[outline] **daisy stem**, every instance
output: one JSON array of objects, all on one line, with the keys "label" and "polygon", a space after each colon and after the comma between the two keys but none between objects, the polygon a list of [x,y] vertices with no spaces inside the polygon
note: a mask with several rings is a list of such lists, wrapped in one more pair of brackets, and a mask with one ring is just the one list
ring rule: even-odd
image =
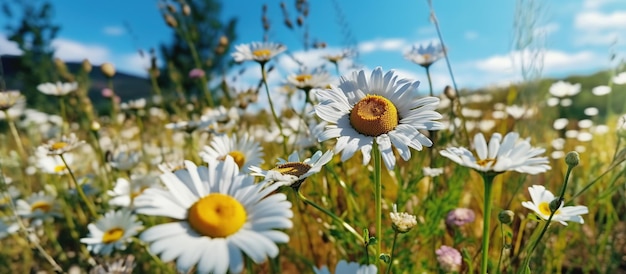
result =
[{"label": "daisy stem", "polygon": [[66,130],[69,130],[67,129],[66,128],[67,118],[65,102],[63,97],[59,97],[60,110],[62,118],[62,134],[65,134]]},{"label": "daisy stem", "polygon": [[501,273],[501,265],[504,252],[506,245],[506,239],[504,233],[504,225],[501,221],[500,223],[500,230],[502,238],[502,246],[499,257],[496,273]]},{"label": "daisy stem", "polygon": [[482,250],[481,271],[482,274],[486,274],[488,270],[489,250],[490,227],[491,207],[491,198],[493,181],[496,175],[490,174],[483,174],[484,188],[484,203],[483,226]]},{"label": "daisy stem", "polygon": [[24,238],[29,242],[35,246],[35,247],[54,269],[56,271],[63,274],[63,270],[54,259],[54,258],[47,253],[45,249],[41,246],[40,242],[36,233],[30,232],[26,226],[22,221],[19,215],[18,217],[16,206],[12,198],[7,189],[7,184],[4,179],[4,176],[0,176],[0,190],[8,203],[10,210],[18,225],[20,231],[24,234]]},{"label": "daisy stem", "polygon": [[18,147],[18,150],[22,159],[22,161],[26,161],[27,156],[23,145],[14,121],[13,120],[10,116],[8,110],[4,110],[4,113],[14,139]]},{"label": "daisy stem", "polygon": [[310,205],[319,210],[341,224],[341,225],[358,239],[362,241],[364,240],[360,234],[350,225],[344,221],[339,217],[327,209],[320,206],[314,202],[305,197],[300,191],[296,191],[297,194],[300,199],[306,204]]},{"label": "daisy stem", "polygon": [[376,141],[374,141],[373,149],[374,167],[375,198],[376,229],[376,252],[377,260],[381,256],[382,237],[382,195],[381,172],[381,155]]},{"label": "daisy stem", "polygon": [[386,272],[387,274],[391,273],[392,265],[393,267],[393,256],[395,248],[397,237],[399,233],[398,232],[394,232],[394,236],[392,244],[392,248],[390,254],[390,258],[388,267]]},{"label": "daisy stem", "polygon": [[60,154],[60,157],[65,165],[74,183],[74,186],[79,194],[79,195],[83,200],[86,204],[91,214],[94,219],[97,215],[98,216],[92,201],[87,198],[81,186],[79,185],[75,176],[69,165],[67,163],[63,155],[64,154]]},{"label": "daisy stem", "polygon": [[429,95],[432,96],[433,96],[433,90],[431,76],[429,66],[426,66],[425,68],[428,82],[429,86]]},{"label": "daisy stem", "polygon": [[280,133],[283,138],[283,142],[282,142],[284,154],[286,155],[287,153],[287,148],[286,146],[287,138],[284,134],[283,129],[274,107],[273,102],[270,96],[269,89],[267,81],[267,77],[265,67],[265,63],[261,62],[262,78],[265,88],[266,93],[270,107],[273,117],[279,129]]}]

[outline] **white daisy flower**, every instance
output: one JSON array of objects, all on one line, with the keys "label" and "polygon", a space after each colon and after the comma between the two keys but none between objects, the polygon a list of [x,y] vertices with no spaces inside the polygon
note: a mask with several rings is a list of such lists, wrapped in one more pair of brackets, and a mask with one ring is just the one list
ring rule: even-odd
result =
[{"label": "white daisy flower", "polygon": [[89,233],[88,237],[79,239],[81,243],[87,244],[87,249],[95,254],[110,255],[114,249],[121,250],[126,250],[126,244],[131,241],[131,238],[143,229],[142,222],[137,220],[137,216],[130,211],[126,210],[121,210],[119,211],[111,211],[105,214],[104,217],[95,222],[88,225]]},{"label": "white daisy flower", "polygon": [[235,51],[232,55],[233,59],[238,63],[246,61],[255,61],[263,64],[270,60],[270,59],[286,50],[285,46],[281,44],[268,42],[253,42],[249,44],[244,44],[235,46]]},{"label": "white daisy flower", "polygon": [[592,89],[592,94],[596,96],[602,96],[611,93],[611,87],[604,85],[600,85],[602,86],[597,86]]},{"label": "white daisy flower", "polygon": [[413,46],[411,50],[404,55],[406,59],[410,61],[423,67],[428,67],[441,58],[445,57],[443,47],[440,45],[434,45],[431,42],[425,49],[422,44],[419,47]]},{"label": "white daisy flower", "polygon": [[405,212],[397,212],[397,206],[395,203],[393,206],[393,212],[390,212],[390,217],[392,222],[392,226],[395,231],[399,233],[405,233],[412,229],[416,224],[417,226],[417,221],[416,216]]},{"label": "white daisy flower", "polygon": [[109,204],[113,206],[128,207],[130,206],[132,200],[138,196],[146,189],[154,186],[155,188],[158,184],[158,180],[156,176],[148,175],[143,176],[135,175],[131,175],[131,183],[125,178],[118,178],[115,185],[113,190],[109,190],[107,194],[112,197],[109,201]]},{"label": "white daisy flower", "polygon": [[297,190],[304,180],[314,174],[320,172],[322,167],[332,160],[334,153],[330,150],[323,154],[319,150],[310,158],[300,161],[299,157],[297,152],[293,152],[286,161],[284,159],[280,158],[275,168],[266,171],[256,166],[250,167],[251,175],[264,177],[264,181],[267,185],[290,186]]},{"label": "white daisy flower", "polygon": [[72,150],[85,143],[85,140],[79,140],[74,133],[69,133],[71,134],[62,136],[60,140],[50,140],[45,144],[38,147],[38,150],[42,150],[42,153],[46,152],[48,156],[56,155],[61,155],[66,153]]},{"label": "white daisy flower", "polygon": [[122,171],[127,171],[132,169],[139,163],[141,156],[139,152],[135,151],[131,151],[127,149],[122,149],[114,152],[107,151],[106,156],[108,164],[114,169]]},{"label": "white daisy flower", "polygon": [[453,147],[440,151],[441,155],[450,159],[458,164],[472,168],[481,173],[502,173],[510,170],[522,173],[535,174],[541,173],[550,169],[548,157],[539,157],[546,149],[531,147],[529,139],[519,140],[519,133],[510,132],[503,139],[501,134],[497,133],[493,133],[488,145],[482,133],[476,134],[474,138],[474,147],[476,151],[476,156],[466,148],[462,147]]},{"label": "white daisy flower", "polygon": [[[550,204],[556,198],[553,194],[543,186],[539,185],[534,185],[528,188],[532,201],[533,202],[526,201],[522,202],[522,206],[534,211],[538,216],[544,220],[548,219],[551,213]],[[582,224],[584,223],[584,219],[580,215],[588,213],[588,208],[585,206],[564,206],[562,202],[561,204],[553,216],[552,221],[557,221],[566,226],[568,221],[576,222]]]},{"label": "white daisy flower", "polygon": [[[36,162],[36,166],[43,172],[47,174],[55,174],[60,175],[68,173],[68,169],[59,155],[48,156],[46,151],[38,149],[36,152],[35,158]],[[72,154],[65,154],[63,156],[68,165],[72,165],[74,161],[74,158]]]},{"label": "white daisy flower", "polygon": [[107,263],[103,263],[99,264],[90,270],[89,274],[132,274],[133,270],[135,266],[135,257],[132,255],[128,255],[124,257],[114,260]]},{"label": "white daisy flower", "polygon": [[424,176],[429,177],[433,177],[433,178],[443,174],[444,172],[444,168],[438,168],[422,167],[423,175]]},{"label": "white daisy flower", "polygon": [[18,224],[15,219],[16,218],[0,218],[0,239],[2,239],[17,232],[20,228]]},{"label": "white daisy flower", "polygon": [[347,262],[344,260],[342,260],[337,263],[334,273],[330,271],[327,266],[323,266],[323,267],[319,269],[315,268],[313,270],[315,274],[329,274],[333,273],[342,274],[374,274],[378,273],[377,265],[360,265],[356,262]]},{"label": "white daisy flower", "polygon": [[146,189],[135,201],[138,208],[137,212],[148,215],[162,216],[178,220],[149,228],[139,237],[150,244],[151,253],[159,254],[164,263],[177,259],[177,269],[187,272],[195,266],[198,273],[240,273],[243,269],[243,253],[257,264],[265,261],[267,257],[275,257],[280,253],[276,243],[288,243],[289,235],[277,229],[290,229],[293,225],[290,219],[293,215],[290,203],[282,193],[270,194],[276,190],[272,187],[263,189],[263,185],[255,184],[252,176],[239,173],[237,166],[231,156],[227,156],[224,161],[211,161],[207,167],[197,167],[190,161],[185,162],[186,169],[179,170],[174,173],[167,172],[161,175],[161,180],[168,190],[153,188]]},{"label": "white daisy flower", "polygon": [[19,91],[1,91],[0,94],[0,111],[3,111],[9,109],[15,105],[20,101],[24,101],[24,98]]},{"label": "white daisy flower", "polygon": [[16,214],[22,217],[43,220],[52,217],[61,217],[60,205],[56,201],[56,197],[54,196],[45,194],[42,190],[41,192],[34,193],[28,198],[26,200],[20,199],[16,201]]},{"label": "white daisy flower", "polygon": [[314,88],[324,88],[329,85],[332,81],[331,76],[327,71],[321,70],[314,70],[310,72],[305,69],[296,74],[291,74],[287,76],[287,82],[291,85],[299,89],[303,90],[308,91]]},{"label": "white daisy flower", "polygon": [[363,156],[363,164],[367,165],[370,160],[374,141],[376,142],[381,153],[387,169],[391,170],[395,167],[396,159],[392,147],[396,149],[404,161],[409,160],[411,156],[410,148],[422,150],[423,146],[429,147],[434,143],[418,130],[438,130],[443,128],[443,124],[433,121],[443,117],[435,111],[440,99],[436,97],[426,97],[418,99],[415,95],[419,82],[406,79],[398,79],[397,75],[393,70],[383,74],[382,68],[377,67],[368,78],[363,70],[356,72],[349,76],[342,76],[338,87],[333,87],[329,90],[317,89],[317,95],[320,100],[319,104],[315,106],[315,112],[320,118],[330,123],[318,137],[319,141],[323,141],[333,138],[338,138],[334,149],[335,153],[342,152],[341,161],[347,161],[359,148]]},{"label": "white daisy flower", "polygon": [[549,89],[549,93],[554,96],[560,98],[569,96],[573,96],[577,94],[581,91],[581,85],[580,83],[576,84],[572,84],[568,82],[560,81],[559,81],[552,84]]},{"label": "white daisy flower", "polygon": [[204,146],[203,150],[199,153],[200,157],[207,163],[213,160],[224,160],[227,156],[231,156],[239,167],[240,172],[248,172],[250,166],[260,165],[263,161],[263,153],[262,148],[259,143],[255,141],[245,132],[241,138],[239,138],[235,135],[231,137],[225,134],[214,136],[209,146]]},{"label": "white daisy flower", "polygon": [[62,96],[66,95],[75,90],[79,87],[77,82],[65,83],[59,82],[55,82],[57,83],[43,83],[38,85],[37,88],[39,91],[47,95]]},{"label": "white daisy flower", "polygon": [[613,77],[613,83],[617,85],[622,85],[626,84],[626,72],[622,72],[617,75]]}]

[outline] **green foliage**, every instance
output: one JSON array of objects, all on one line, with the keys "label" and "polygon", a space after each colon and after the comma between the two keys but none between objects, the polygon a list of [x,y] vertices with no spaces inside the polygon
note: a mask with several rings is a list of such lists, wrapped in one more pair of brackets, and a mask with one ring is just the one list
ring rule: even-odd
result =
[{"label": "green foliage", "polygon": [[[39,92],[36,87],[39,83],[50,82],[58,80],[58,76],[53,63],[54,49],[52,43],[61,27],[53,22],[53,7],[50,2],[28,1],[15,1],[11,4],[5,1],[2,5],[4,15],[9,19],[5,29],[8,35],[8,39],[16,43],[22,52],[18,69],[18,80],[21,84],[21,90],[27,99],[29,104],[39,106],[48,111],[55,109],[49,104],[45,104],[47,96]],[[17,18],[18,10],[20,16]]]}]

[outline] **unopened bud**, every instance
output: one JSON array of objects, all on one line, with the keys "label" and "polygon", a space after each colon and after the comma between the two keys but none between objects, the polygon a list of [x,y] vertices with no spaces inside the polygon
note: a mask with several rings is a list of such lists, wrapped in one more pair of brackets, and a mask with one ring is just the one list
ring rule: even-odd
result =
[{"label": "unopened bud", "polygon": [[574,167],[578,165],[579,165],[580,159],[579,153],[575,151],[572,151],[568,152],[565,158],[565,160],[566,164],[570,167]]},{"label": "unopened bud", "polygon": [[85,73],[90,73],[92,69],[92,66],[88,59],[84,59],[82,63],[82,67],[83,71],[87,72]]},{"label": "unopened bud", "polygon": [[514,212],[510,210],[503,210],[498,214],[498,218],[501,223],[506,224],[510,224],[513,222],[514,218]]},{"label": "unopened bud", "polygon": [[455,90],[450,86],[446,86],[444,90],[444,95],[445,93],[446,97],[452,101],[453,101],[457,98],[457,94]]},{"label": "unopened bud", "polygon": [[117,73],[113,64],[106,62],[108,63],[103,63],[101,66],[101,70],[103,74],[107,77],[111,78],[112,77]]},{"label": "unopened bud", "polygon": [[101,126],[97,121],[93,121],[90,126],[90,129],[93,131],[98,131],[101,127]]},{"label": "unopened bud", "polygon": [[229,42],[229,41],[228,37],[223,35],[223,36],[220,37],[219,41],[219,45],[222,46],[227,46]]},{"label": "unopened bud", "polygon": [[556,198],[549,203],[549,207],[551,212],[555,212],[559,209],[562,204],[560,197],[554,197]]},{"label": "unopened bud", "polygon": [[177,20],[172,16],[168,14],[164,16],[164,20],[165,20],[167,25],[173,28],[176,28],[178,25]]},{"label": "unopened bud", "polygon": [[185,4],[182,9],[182,11],[185,16],[189,16],[191,13],[191,9],[189,5]]}]

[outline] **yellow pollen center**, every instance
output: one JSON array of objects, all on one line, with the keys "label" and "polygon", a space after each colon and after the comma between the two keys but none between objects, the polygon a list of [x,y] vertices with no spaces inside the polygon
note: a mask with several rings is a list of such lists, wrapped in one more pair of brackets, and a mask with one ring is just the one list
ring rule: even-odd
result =
[{"label": "yellow pollen center", "polygon": [[39,210],[45,213],[49,212],[52,206],[48,202],[42,201],[36,201],[38,202],[34,202],[31,206],[31,212],[36,212],[34,211]]},{"label": "yellow pollen center", "polygon": [[486,158],[488,159],[477,160],[476,163],[480,166],[485,167],[491,164],[492,167],[494,163],[495,165],[496,159],[490,158]]},{"label": "yellow pollen center", "polygon": [[431,57],[431,55],[429,54],[423,54],[423,58],[427,61],[430,61]]},{"label": "yellow pollen center", "polygon": [[191,206],[188,211],[188,221],[193,229],[201,235],[215,238],[222,237],[226,237],[235,233],[244,225],[247,218],[246,210],[241,203],[234,198],[230,196],[218,193],[212,193],[200,199]]},{"label": "yellow pollen center", "polygon": [[50,147],[51,150],[53,151],[65,148],[65,147],[69,145],[68,144],[64,142],[57,142],[53,144]]},{"label": "yellow pollen center", "polygon": [[271,51],[268,49],[257,49],[259,50],[255,50],[251,53],[256,57],[269,57],[271,55]]},{"label": "yellow pollen center", "polygon": [[389,132],[395,128],[399,123],[398,111],[393,103],[385,97],[377,95],[368,95],[355,104],[350,114],[350,122],[354,129],[360,133],[369,136],[378,136]]},{"label": "yellow pollen center", "polygon": [[[551,213],[550,207],[548,202],[543,202],[538,205],[538,208],[542,215],[549,216]],[[557,210],[554,215],[558,215],[560,212],[560,210]]]},{"label": "yellow pollen center", "polygon": [[105,232],[104,233],[102,237],[102,242],[106,244],[112,243],[117,241],[124,236],[124,229],[117,227],[115,227],[110,229]]},{"label": "yellow pollen center", "polygon": [[[244,164],[246,159],[244,153],[240,151],[232,151],[227,154],[227,155],[231,156],[236,164],[241,168]],[[221,161],[224,161],[226,157],[226,155],[216,158]]]},{"label": "yellow pollen center", "polygon": [[140,189],[136,191],[132,191],[130,194],[130,198],[133,199],[134,199],[140,195],[141,195],[144,190],[148,188],[146,187],[141,187]]},{"label": "yellow pollen center", "polygon": [[310,165],[298,162],[290,162],[282,164],[281,164],[277,166],[277,167],[272,170],[274,170],[284,175],[292,175],[298,177],[302,176],[303,175],[311,169]]},{"label": "yellow pollen center", "polygon": [[312,77],[312,75],[308,74],[301,74],[303,75],[298,75],[294,78],[299,82],[304,82],[310,80]]},{"label": "yellow pollen center", "polygon": [[64,165],[59,165],[55,166],[53,170],[54,170],[54,172],[58,173],[62,172],[66,170],[66,166]]}]

